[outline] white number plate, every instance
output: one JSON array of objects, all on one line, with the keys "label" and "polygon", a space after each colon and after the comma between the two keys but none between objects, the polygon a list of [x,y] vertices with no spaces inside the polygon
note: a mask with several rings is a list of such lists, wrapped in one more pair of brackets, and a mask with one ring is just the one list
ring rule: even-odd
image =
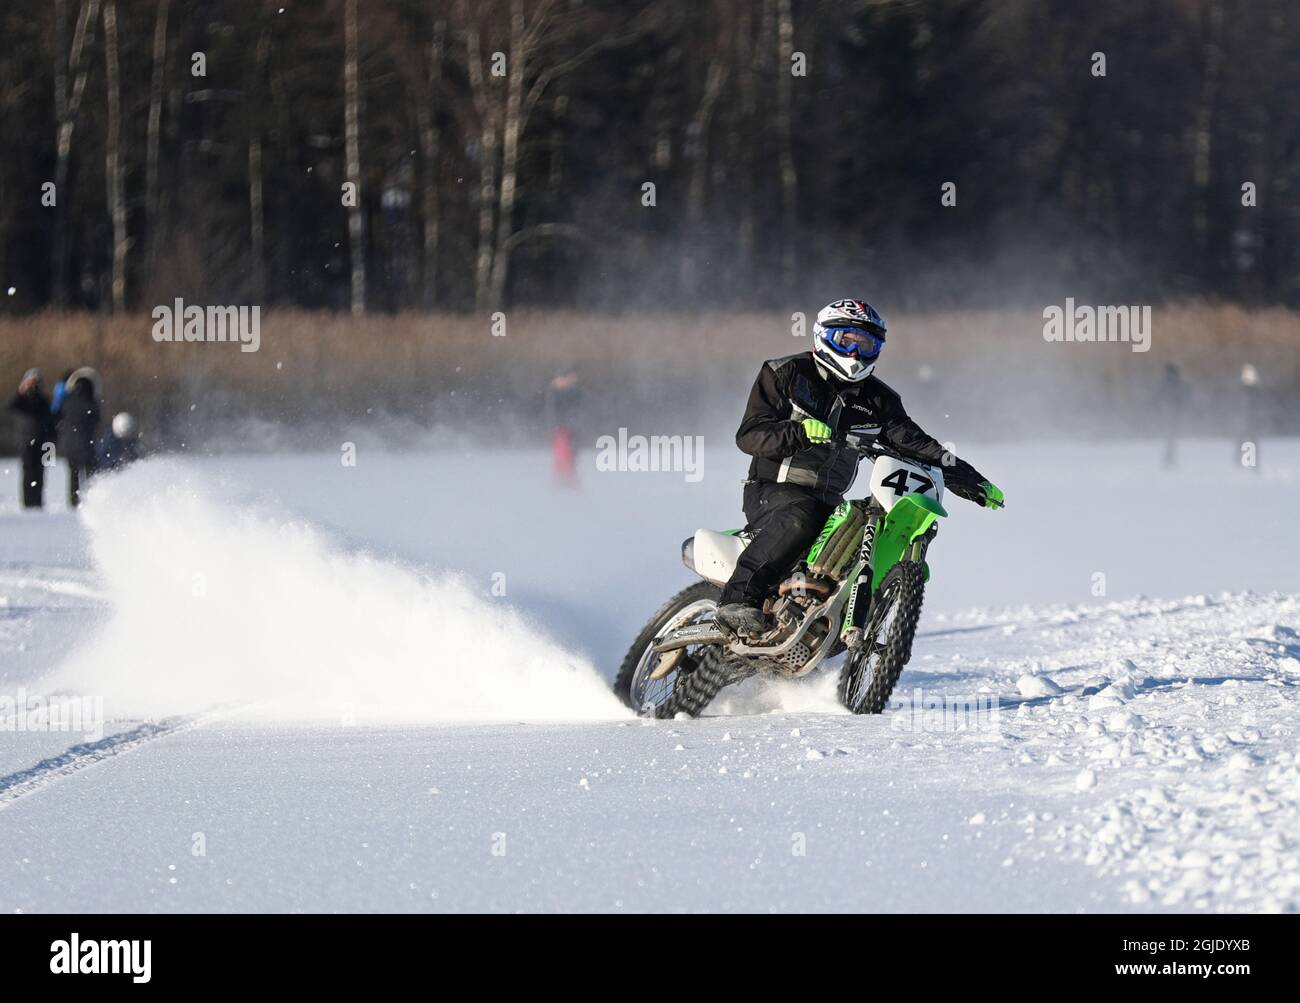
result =
[{"label": "white number plate", "polygon": [[873,463],[870,482],[871,494],[887,512],[906,494],[922,493],[941,503],[944,487],[941,468],[917,464],[886,456],[880,456]]}]

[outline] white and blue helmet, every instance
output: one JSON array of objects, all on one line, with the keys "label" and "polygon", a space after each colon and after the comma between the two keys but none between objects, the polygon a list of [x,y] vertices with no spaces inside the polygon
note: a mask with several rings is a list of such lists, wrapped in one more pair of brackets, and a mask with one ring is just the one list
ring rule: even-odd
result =
[{"label": "white and blue helmet", "polygon": [[870,376],[885,342],[886,327],[884,319],[869,303],[852,299],[842,299],[831,303],[819,311],[814,327],[814,340],[813,353],[817,361],[835,377],[848,382],[859,382]]}]

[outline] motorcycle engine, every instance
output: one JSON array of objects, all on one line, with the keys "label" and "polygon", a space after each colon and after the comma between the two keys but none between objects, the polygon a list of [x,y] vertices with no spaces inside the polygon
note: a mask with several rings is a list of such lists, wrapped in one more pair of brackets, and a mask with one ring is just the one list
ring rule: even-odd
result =
[{"label": "motorcycle engine", "polygon": [[812,649],[801,640],[775,660],[780,666],[780,671],[788,675],[796,675],[809,660],[812,656]]},{"label": "motorcycle engine", "polygon": [[784,675],[793,677],[801,674],[808,663],[820,649],[827,636],[829,628],[828,622],[823,618],[813,623],[803,637],[788,650],[782,654],[771,659],[772,669]]},{"label": "motorcycle engine", "polygon": [[788,600],[781,605],[793,604],[805,610],[823,602],[833,594],[838,586],[838,582],[832,578],[795,572],[778,586],[778,594],[781,600]]}]

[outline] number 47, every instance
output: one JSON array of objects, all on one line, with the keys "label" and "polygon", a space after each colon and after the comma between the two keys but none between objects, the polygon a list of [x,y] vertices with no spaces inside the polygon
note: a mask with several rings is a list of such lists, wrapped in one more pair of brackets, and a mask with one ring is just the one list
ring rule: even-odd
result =
[{"label": "number 47", "polygon": [[[917,491],[928,492],[934,488],[934,481],[916,472],[901,468],[880,481],[882,485],[891,487],[896,495],[901,496]],[[908,481],[909,477],[913,478],[919,485],[915,488],[908,488]]]}]

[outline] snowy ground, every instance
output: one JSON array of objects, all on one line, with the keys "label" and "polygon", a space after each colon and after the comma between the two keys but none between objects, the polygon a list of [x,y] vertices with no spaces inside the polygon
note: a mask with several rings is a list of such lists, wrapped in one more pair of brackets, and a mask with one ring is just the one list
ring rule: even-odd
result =
[{"label": "snowy ground", "polygon": [[[700,721],[642,722],[611,699],[606,682],[631,635],[658,601],[690,580],[676,559],[679,541],[698,525],[735,526],[742,463],[721,447],[698,484],[678,474],[586,474],[580,492],[551,488],[543,456],[362,453],[354,469],[332,454],[153,461],[99,485],[82,513],[15,511],[13,471],[6,471],[0,526],[0,701],[11,700],[0,741],[0,910],[1189,910],[1300,910],[1300,599],[1294,571],[1300,561],[1300,443],[1266,444],[1260,472],[1234,470],[1226,442],[1189,445],[1178,472],[1159,469],[1155,444],[970,448],[971,458],[1006,489],[1011,507],[993,515],[954,500],[934,553],[926,617],[895,708],[878,719],[855,718],[837,709],[829,675],[800,684],[746,684]],[[12,718],[13,698],[58,695],[85,700],[80,732]]]}]

